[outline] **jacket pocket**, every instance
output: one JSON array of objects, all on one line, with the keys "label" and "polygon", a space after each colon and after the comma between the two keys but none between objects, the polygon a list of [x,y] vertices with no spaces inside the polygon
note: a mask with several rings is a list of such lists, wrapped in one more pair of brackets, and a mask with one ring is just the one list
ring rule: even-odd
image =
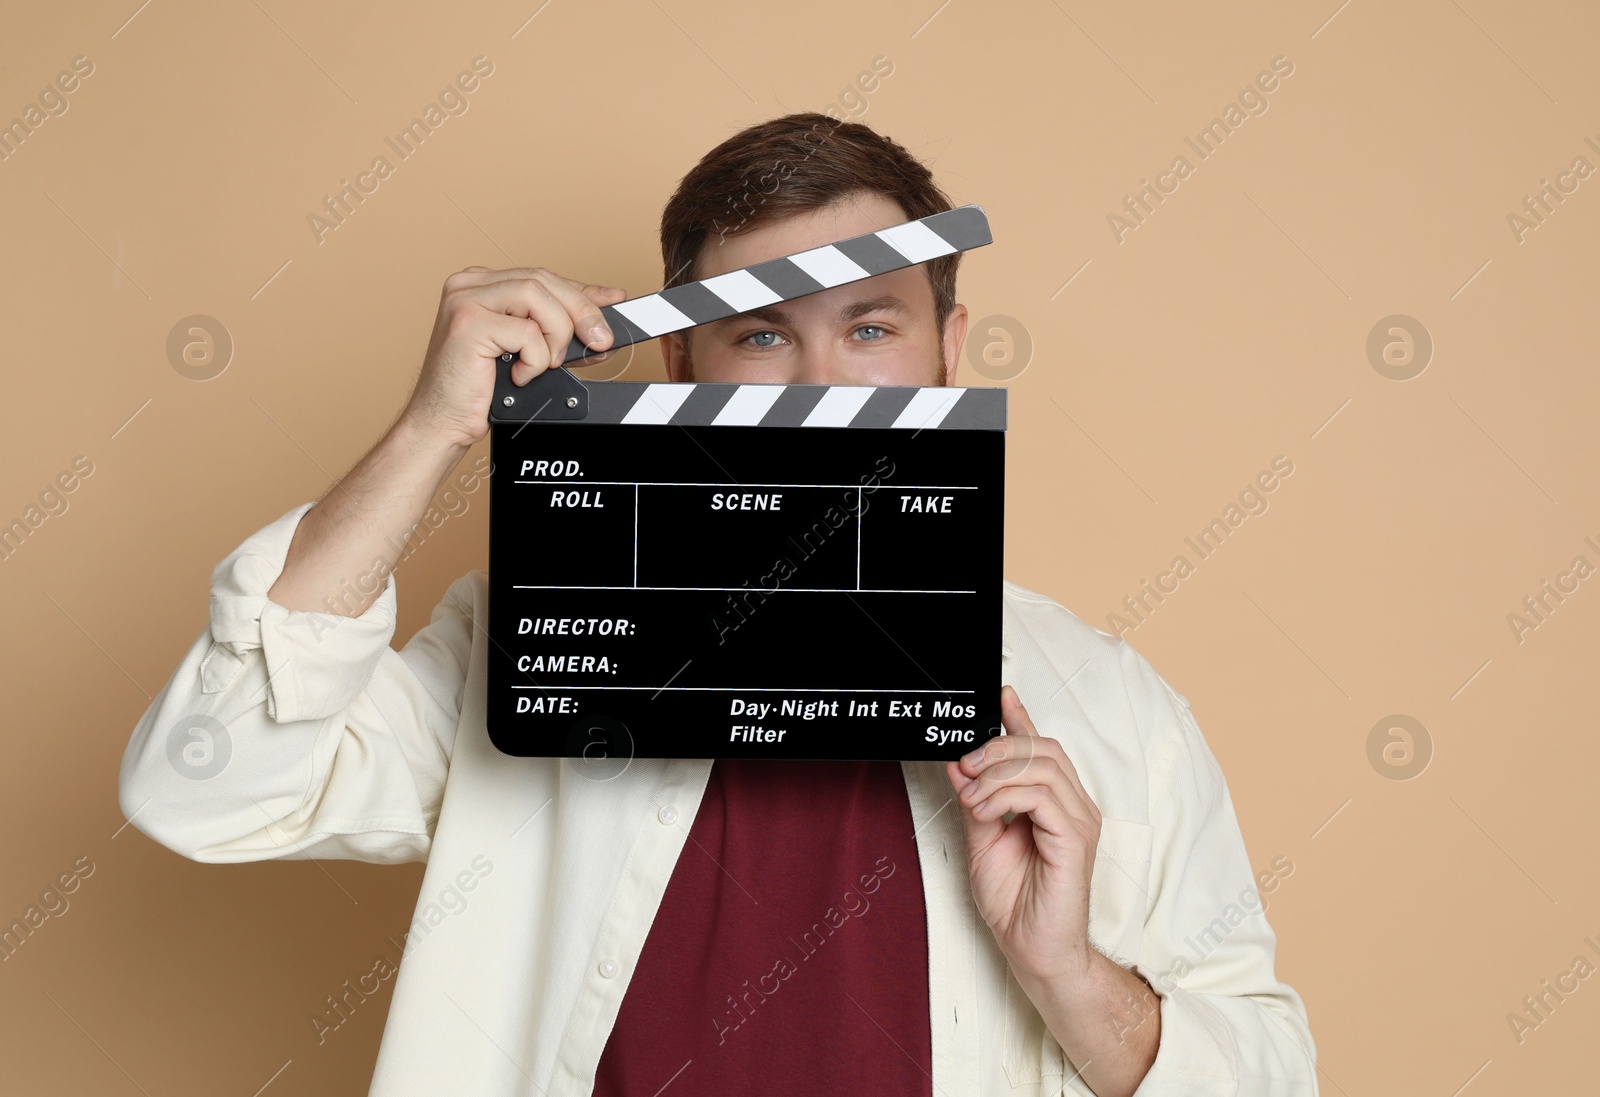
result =
[{"label": "jacket pocket", "polygon": [[1151,901],[1148,891],[1154,828],[1148,823],[1102,816],[1101,830],[1091,882],[1089,930],[1092,942],[1113,959],[1126,966],[1140,958],[1146,914]]},{"label": "jacket pocket", "polygon": [[[1091,881],[1089,929],[1091,941],[1119,963],[1130,964],[1139,957],[1147,908],[1153,829],[1148,823],[1103,817]],[[1064,1051],[1008,968],[1006,976],[1006,1018],[1001,1060],[1008,1081],[1014,1088],[1076,1073],[1076,1067],[1069,1070]],[[1090,1093],[1075,1077],[1064,1088],[1073,1093]]]}]

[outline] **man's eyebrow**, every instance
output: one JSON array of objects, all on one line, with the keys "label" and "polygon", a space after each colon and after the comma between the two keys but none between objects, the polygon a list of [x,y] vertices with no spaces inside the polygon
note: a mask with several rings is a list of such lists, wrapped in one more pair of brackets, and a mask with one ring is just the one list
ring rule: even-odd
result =
[{"label": "man's eyebrow", "polygon": [[[883,294],[875,297],[853,301],[842,307],[836,314],[836,321],[844,323],[875,312],[888,312],[908,315],[912,311],[907,303],[893,294]],[[754,319],[781,326],[791,326],[791,317],[776,305],[757,308],[714,322],[709,326],[728,325]]]},{"label": "man's eyebrow", "polygon": [[876,312],[888,312],[909,315],[912,311],[909,305],[901,299],[891,294],[883,294],[876,297],[856,301],[839,310],[836,318],[843,323]]}]

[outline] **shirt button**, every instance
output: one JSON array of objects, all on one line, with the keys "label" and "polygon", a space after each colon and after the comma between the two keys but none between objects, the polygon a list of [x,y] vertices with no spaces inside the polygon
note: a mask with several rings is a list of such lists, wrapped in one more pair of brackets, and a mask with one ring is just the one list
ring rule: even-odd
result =
[{"label": "shirt button", "polygon": [[615,976],[618,970],[618,966],[613,960],[607,959],[600,962],[598,966],[599,973],[604,977],[609,979]]},{"label": "shirt button", "polygon": [[658,818],[661,823],[666,825],[670,825],[674,823],[677,817],[677,813],[673,807],[667,806],[661,808],[658,812]]}]

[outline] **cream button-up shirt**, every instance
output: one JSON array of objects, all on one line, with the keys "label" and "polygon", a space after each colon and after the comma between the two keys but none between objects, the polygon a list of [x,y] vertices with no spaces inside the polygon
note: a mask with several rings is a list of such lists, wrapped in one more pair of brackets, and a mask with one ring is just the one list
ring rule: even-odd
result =
[{"label": "cream button-up shirt", "polygon": [[[712,760],[512,758],[489,743],[485,721],[487,574],[477,570],[452,583],[424,629],[394,651],[395,577],[360,618],[289,610],[267,600],[306,503],[253,534],[214,570],[208,623],[134,729],[120,769],[120,806],[137,828],[170,850],[203,863],[305,858],[427,863],[415,916],[406,937],[370,1093],[374,1096],[591,1097],[596,1066],[706,785]],[[1004,583],[1002,678],[1016,689],[1041,734],[1059,739],[1104,818],[1090,887],[1090,937],[1105,954],[1140,973],[1160,993],[1160,1049],[1137,1095],[1316,1095],[1315,1049],[1301,998],[1274,975],[1274,943],[1223,776],[1183,698],[1128,644],[1085,623],[1050,598]],[[933,1093],[940,1096],[1090,1093],[1011,973],[972,899],[961,819],[941,762],[903,762],[926,901]]]}]

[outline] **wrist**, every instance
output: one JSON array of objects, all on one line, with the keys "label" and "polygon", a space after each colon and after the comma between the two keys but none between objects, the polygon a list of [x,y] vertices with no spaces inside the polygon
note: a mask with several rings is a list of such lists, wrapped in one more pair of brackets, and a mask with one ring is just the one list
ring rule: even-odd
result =
[{"label": "wrist", "polygon": [[448,461],[451,469],[464,456],[476,440],[460,437],[459,432],[438,426],[427,417],[408,405],[387,432],[389,440],[408,454],[429,454],[441,461]]},{"label": "wrist", "polygon": [[1039,1006],[1047,1004],[1055,1011],[1076,1014],[1095,1011],[1103,1000],[1106,987],[1112,976],[1107,967],[1117,967],[1114,963],[1089,944],[1086,939],[1080,947],[1047,967],[1014,963],[1010,964],[1014,978],[1027,996]]}]

